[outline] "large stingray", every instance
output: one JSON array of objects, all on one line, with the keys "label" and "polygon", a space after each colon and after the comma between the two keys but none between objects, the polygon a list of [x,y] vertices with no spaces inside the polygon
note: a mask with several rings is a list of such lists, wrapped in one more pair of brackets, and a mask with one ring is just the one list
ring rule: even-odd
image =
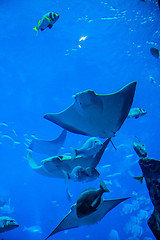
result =
[{"label": "large stingray", "polygon": [[62,147],[65,141],[67,133],[68,132],[64,129],[61,134],[60,134],[58,138],[55,139],[50,141],[37,139],[36,138],[31,141],[29,148],[30,149],[36,152],[41,153],[42,153],[52,156],[56,154],[57,154],[58,150]]},{"label": "large stingray", "polygon": [[66,180],[67,175],[71,173],[73,169],[77,166],[80,166],[84,168],[92,167],[95,168],[98,164],[110,140],[110,138],[103,143],[101,148],[98,153],[94,156],[89,156],[83,157],[85,156],[79,156],[72,160],[71,161],[71,156],[67,156],[67,155],[51,157],[41,161],[42,165],[38,166],[35,162],[30,151],[28,154],[28,159],[30,167],[37,172],[45,176],[56,178],[65,178]]},{"label": "large stingray", "polygon": [[77,213],[76,209],[77,205],[76,204],[72,205],[71,209],[69,212],[58,225],[53,231],[46,239],[47,239],[51,236],[56,233],[64,230],[78,227],[84,225],[91,225],[96,223],[102,219],[108,212],[122,202],[128,199],[129,198],[120,198],[122,199],[107,200],[103,200],[98,207],[96,211],[87,216],[80,218],[77,217]]},{"label": "large stingray", "polygon": [[59,113],[48,113],[44,115],[44,119],[45,118],[70,131],[76,133],[91,136],[98,136],[104,138],[113,137],[120,128],[128,115],[129,111],[131,107],[135,91],[136,82],[131,82],[119,91],[112,94],[103,95],[95,94],[95,92],[91,90],[86,91],[78,93],[74,96],[76,101],[63,111]]}]

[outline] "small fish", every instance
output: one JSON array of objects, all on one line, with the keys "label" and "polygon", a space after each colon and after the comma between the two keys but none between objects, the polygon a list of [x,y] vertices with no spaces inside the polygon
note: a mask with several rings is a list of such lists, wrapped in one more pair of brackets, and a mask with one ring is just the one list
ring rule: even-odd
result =
[{"label": "small fish", "polygon": [[103,165],[102,168],[107,168],[111,166],[111,164],[107,164],[109,165]]},{"label": "small fish", "polygon": [[74,158],[78,155],[85,156],[91,156],[97,154],[97,152],[101,149],[102,145],[102,143],[99,139],[95,137],[92,137],[90,138],[83,144],[81,148],[77,149],[72,147],[70,148],[71,150],[71,159],[76,159]]},{"label": "small fish", "polygon": [[76,182],[77,181],[91,181],[97,178],[98,176],[99,178],[99,173],[96,169],[91,167],[85,168],[84,168],[80,166],[76,166],[72,171],[70,175],[69,176],[72,180]]},{"label": "small fish", "polygon": [[157,48],[153,47],[151,47],[150,50],[151,54],[156,58],[159,58],[159,50]]},{"label": "small fish", "polygon": [[44,15],[42,17],[39,21],[38,24],[39,25],[33,28],[33,29],[37,31],[37,33],[40,29],[42,31],[44,30],[48,27],[50,29],[51,29],[54,23],[58,20],[59,16],[58,14],[52,12],[48,12],[50,13],[47,13]]},{"label": "small fish", "polygon": [[5,134],[0,137],[4,138],[9,139],[13,142],[14,142],[14,139],[10,136],[6,134]]},{"label": "small fish", "polygon": [[152,84],[156,84],[157,83],[155,79],[151,76],[149,76],[149,79]]},{"label": "small fish", "polygon": [[42,230],[40,226],[34,226],[28,227],[24,226],[23,231],[27,231],[33,233],[37,233],[41,234],[42,232]]},{"label": "small fish", "polygon": [[145,109],[139,108],[131,108],[129,114],[128,113],[128,118],[135,118],[136,119],[148,113],[147,112]]},{"label": "small fish", "polygon": [[120,173],[115,173],[113,174],[107,175],[107,178],[114,177],[122,174]]},{"label": "small fish", "polygon": [[110,184],[111,186],[112,184],[111,180],[104,180],[105,184],[108,185]]},{"label": "small fish", "polygon": [[138,141],[134,141],[133,143],[133,147],[139,157],[143,157],[143,158],[147,157],[147,153],[145,147],[145,145],[136,137]]},{"label": "small fish", "polygon": [[144,176],[141,176],[137,177],[132,177],[137,180],[138,180],[142,185]]},{"label": "small fish", "polygon": [[19,227],[19,224],[13,219],[9,217],[5,216],[1,217],[0,218],[0,233],[4,232],[9,231],[18,227]]},{"label": "small fish", "polygon": [[0,122],[0,125],[7,127],[8,127],[8,124],[2,122],[1,124]]},{"label": "small fish", "polygon": [[97,210],[97,208],[101,202],[101,198],[103,193],[105,192],[109,192],[109,191],[106,186],[104,182],[101,179],[100,183],[100,187],[99,189],[91,188],[85,189],[85,190],[81,192],[80,196],[78,197],[77,204],[77,214],[78,218],[83,218],[81,217],[87,216]]},{"label": "small fish", "polygon": [[130,154],[126,156],[126,158],[130,158],[134,156],[134,154]]}]

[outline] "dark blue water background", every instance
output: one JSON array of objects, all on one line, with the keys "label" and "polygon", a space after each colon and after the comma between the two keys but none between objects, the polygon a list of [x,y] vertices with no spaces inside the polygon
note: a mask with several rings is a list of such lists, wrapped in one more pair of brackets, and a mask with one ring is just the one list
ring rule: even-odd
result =
[{"label": "dark blue water background", "polygon": [[[0,98],[1,107],[0,122],[8,124],[8,126],[0,125],[1,136],[0,141],[0,192],[3,197],[11,200],[11,206],[15,211],[9,215],[18,221],[20,227],[12,231],[1,234],[4,240],[13,240],[44,239],[54,228],[69,210],[71,205],[66,198],[65,185],[64,180],[47,178],[37,174],[30,168],[26,159],[27,151],[25,144],[27,136],[33,134],[42,139],[55,139],[60,133],[62,128],[42,118],[46,112],[58,112],[69,106],[73,101],[72,95],[83,90],[91,89],[100,94],[105,94],[114,92],[133,80],[138,82],[133,106],[145,108],[149,114],[139,119],[127,119],[114,139],[115,146],[119,146],[119,151],[115,151],[110,144],[99,165],[111,164],[110,168],[102,172],[103,179],[108,181],[107,174],[122,173],[111,179],[113,185],[107,185],[111,192],[108,194],[104,194],[104,198],[116,198],[130,196],[134,192],[137,196],[120,205],[107,214],[103,220],[97,224],[90,227],[86,226],[56,234],[53,239],[57,240],[64,239],[69,240],[90,239],[113,240],[118,238],[109,238],[110,230],[115,229],[118,233],[121,240],[129,239],[134,236],[131,232],[127,233],[126,224],[131,221],[131,217],[137,216],[141,209],[146,210],[150,216],[153,208],[151,202],[148,203],[148,191],[145,184],[141,184],[132,178],[132,174],[141,176],[141,171],[137,162],[138,158],[131,146],[135,135],[139,137],[146,145],[149,156],[159,160],[160,86],[160,61],[150,54],[150,46],[160,48],[160,11],[156,0],[137,1],[118,0],[104,1],[94,0],[86,1],[44,0],[20,1],[0,0]],[[36,32],[32,29],[44,13],[51,11],[58,13],[60,17],[51,30],[47,29],[36,36]],[[74,133],[68,133],[63,152],[68,152],[70,146],[78,147],[88,138]],[[69,183],[70,190],[74,196],[73,203],[75,202],[82,189],[91,186],[99,187],[99,180],[88,183]],[[140,239],[145,240],[149,237],[153,240],[155,239],[147,225],[147,220],[145,219],[135,225],[136,232],[139,226],[144,230],[134,240]],[[36,225],[42,227],[42,234],[23,231],[24,226],[30,227]],[[133,200],[138,205],[130,213],[124,214],[123,207],[127,203],[133,206]],[[21,143],[16,145],[8,138],[3,138],[4,133]],[[35,154],[34,157],[39,165],[44,156]],[[79,38],[87,36],[86,40],[79,42]],[[149,77],[154,77],[155,83],[153,84]]]}]

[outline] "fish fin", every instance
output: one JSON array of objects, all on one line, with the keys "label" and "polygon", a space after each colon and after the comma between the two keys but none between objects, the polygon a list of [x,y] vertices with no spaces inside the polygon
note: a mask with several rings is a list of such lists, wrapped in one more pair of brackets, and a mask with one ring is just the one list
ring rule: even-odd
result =
[{"label": "fish fin", "polygon": [[41,18],[38,22],[38,26],[41,22]]},{"label": "fish fin", "polygon": [[101,179],[100,180],[100,188],[105,192],[110,192],[106,186],[105,182]]},{"label": "fish fin", "polygon": [[38,36],[38,29],[39,31],[38,27],[37,27],[32,28],[36,31],[36,36]]},{"label": "fish fin", "polygon": [[71,160],[74,160],[77,155],[77,151],[74,147],[70,147],[71,153]]},{"label": "fish fin", "polygon": [[55,13],[54,12],[54,16],[58,17],[57,16],[59,15]]},{"label": "fish fin", "polygon": [[36,27],[32,28],[36,31],[38,31],[38,27]]},{"label": "fish fin", "polygon": [[52,21],[51,20],[49,17],[45,16],[45,17],[48,21]]},{"label": "fish fin", "polygon": [[138,180],[142,185],[144,176],[139,176],[141,177],[132,177],[137,180]]},{"label": "fish fin", "polygon": [[50,29],[54,26],[51,24],[48,25],[49,29]]},{"label": "fish fin", "polygon": [[90,206],[92,207],[92,211],[96,211],[98,209],[94,207],[96,206],[94,205],[96,205],[99,198],[99,195],[92,203]]},{"label": "fish fin", "polygon": [[136,136],[134,137],[141,143],[140,139]]}]

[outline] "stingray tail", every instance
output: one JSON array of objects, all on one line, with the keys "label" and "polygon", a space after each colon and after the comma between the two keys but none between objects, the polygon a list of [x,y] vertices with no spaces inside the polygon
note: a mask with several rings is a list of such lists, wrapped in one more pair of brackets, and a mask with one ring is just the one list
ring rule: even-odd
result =
[{"label": "stingray tail", "polygon": [[101,179],[100,180],[100,188],[105,192],[109,192],[109,190],[106,186],[105,182]]},{"label": "stingray tail", "polygon": [[66,189],[66,193],[68,201],[71,202],[72,200],[73,195],[69,192],[69,189],[67,184]]},{"label": "stingray tail", "polygon": [[111,139],[110,141],[115,150],[117,150],[116,146],[115,145]]},{"label": "stingray tail", "polygon": [[75,159],[75,158],[77,155],[77,149],[76,149],[72,147],[70,147],[71,153],[71,160]]}]

